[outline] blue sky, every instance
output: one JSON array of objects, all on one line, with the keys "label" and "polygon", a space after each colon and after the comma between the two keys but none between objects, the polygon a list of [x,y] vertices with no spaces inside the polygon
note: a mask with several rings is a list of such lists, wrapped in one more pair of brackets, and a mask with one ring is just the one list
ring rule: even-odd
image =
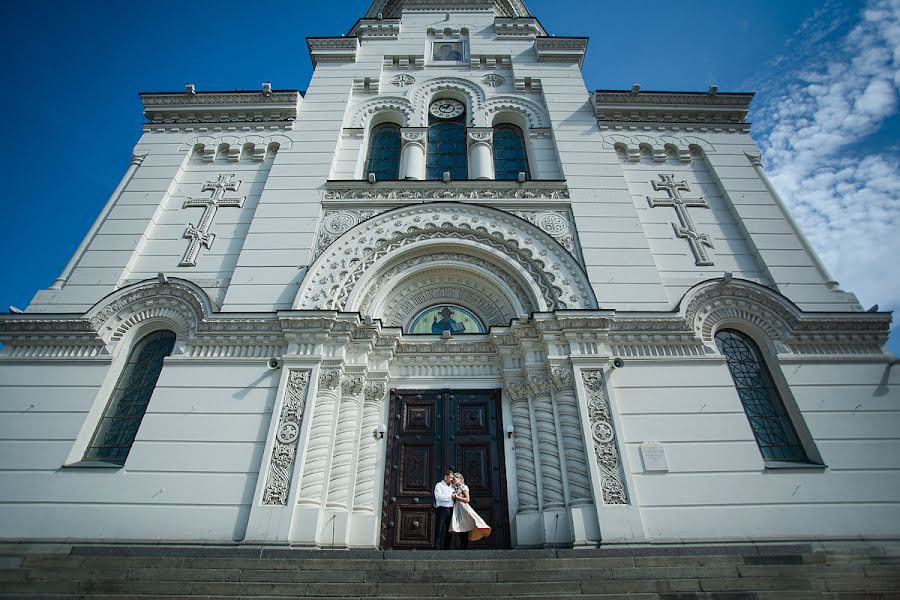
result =
[{"label": "blue sky", "polygon": [[[757,0],[749,2],[645,0],[641,3],[571,0],[526,0],[529,7],[551,34],[591,37],[584,73],[589,89],[622,89],[639,82],[644,90],[703,90],[716,83],[722,91],[758,91],[751,117],[770,175],[835,278],[867,307],[877,302],[883,310],[900,307],[900,119],[896,94],[900,83],[900,0]],[[343,0],[340,4],[274,0],[250,5],[234,0],[195,2],[160,0],[149,6],[108,0],[8,0],[0,4],[1,76],[6,91],[0,98],[7,133],[0,149],[6,214],[0,226],[0,249],[6,258],[0,267],[0,306],[26,306],[36,290],[50,286],[66,264],[127,167],[143,119],[137,92],[182,90],[187,81],[201,90],[258,89],[262,81],[271,81],[276,89],[305,88],[312,74],[304,37],[342,35],[369,6],[367,0]],[[900,354],[900,342],[893,338],[891,348]]]}]

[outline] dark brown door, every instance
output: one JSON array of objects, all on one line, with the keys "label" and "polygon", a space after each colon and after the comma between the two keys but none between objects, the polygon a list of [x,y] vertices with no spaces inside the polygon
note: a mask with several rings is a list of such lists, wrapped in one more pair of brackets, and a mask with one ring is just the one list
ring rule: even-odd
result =
[{"label": "dark brown door", "polygon": [[463,474],[470,489],[471,505],[493,529],[490,537],[471,543],[470,548],[509,548],[509,539],[504,464],[502,450],[502,430],[499,390],[392,390],[382,520],[381,542],[384,549],[428,549],[434,546],[434,527],[433,488],[448,468]]}]

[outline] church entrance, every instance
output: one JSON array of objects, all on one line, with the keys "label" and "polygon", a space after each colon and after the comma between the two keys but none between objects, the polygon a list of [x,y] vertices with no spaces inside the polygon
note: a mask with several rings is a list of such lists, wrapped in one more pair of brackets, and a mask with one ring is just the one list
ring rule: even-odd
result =
[{"label": "church entrance", "polygon": [[509,530],[502,437],[503,429],[500,408],[500,390],[391,390],[390,411],[381,536],[382,549],[431,549],[434,545],[434,527],[433,488],[448,468],[463,474],[470,489],[471,505],[494,530],[488,538],[470,544],[470,549],[509,548]]}]

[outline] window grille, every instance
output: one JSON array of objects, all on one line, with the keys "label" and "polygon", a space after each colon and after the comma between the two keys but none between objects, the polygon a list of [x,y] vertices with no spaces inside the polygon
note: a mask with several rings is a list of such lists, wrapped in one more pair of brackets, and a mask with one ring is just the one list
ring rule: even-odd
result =
[{"label": "window grille", "polygon": [[383,123],[373,128],[370,138],[367,166],[364,174],[366,177],[370,173],[374,173],[378,181],[399,180],[401,148],[400,127],[393,123]]},{"label": "window grille", "polygon": [[493,146],[495,170],[495,179],[516,181],[520,172],[525,172],[526,179],[530,179],[526,147],[522,131],[519,127],[509,124],[501,124],[494,128]]},{"label": "window grille", "polygon": [[741,332],[726,329],[718,332],[715,337],[717,347],[725,357],[736,388],[757,443],[765,460],[809,463],[809,459],[800,441],[760,351],[754,341]]},{"label": "window grille", "polygon": [[85,456],[85,460],[124,464],[130,451],[163,367],[163,359],[171,354],[176,338],[173,332],[166,330],[160,330],[143,337],[134,347],[95,435]]}]

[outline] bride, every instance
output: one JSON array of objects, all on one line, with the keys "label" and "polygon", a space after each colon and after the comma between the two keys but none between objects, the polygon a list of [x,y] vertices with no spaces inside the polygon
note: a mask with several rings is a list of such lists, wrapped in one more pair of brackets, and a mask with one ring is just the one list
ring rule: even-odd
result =
[{"label": "bride", "polygon": [[462,548],[468,548],[468,541],[477,541],[491,534],[491,528],[474,510],[470,505],[469,489],[460,473],[454,473],[452,482],[456,493],[452,496],[455,502],[452,515],[450,531],[457,533],[468,533],[468,539],[462,538],[461,543]]}]

